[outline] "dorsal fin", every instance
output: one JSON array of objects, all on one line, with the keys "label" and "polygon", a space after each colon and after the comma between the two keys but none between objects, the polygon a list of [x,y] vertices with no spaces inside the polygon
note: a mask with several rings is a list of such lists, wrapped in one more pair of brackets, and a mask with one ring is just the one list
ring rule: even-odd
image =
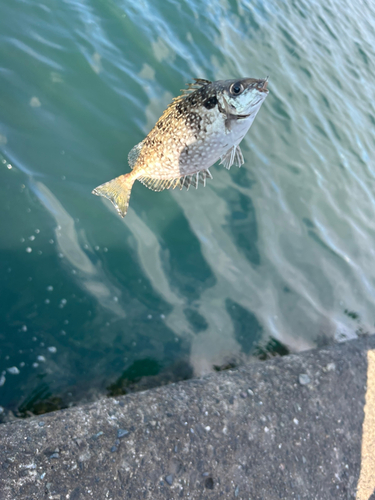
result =
[{"label": "dorsal fin", "polygon": [[174,98],[173,99],[157,122],[155,126],[156,126],[166,118],[173,110],[177,104],[185,99],[195,91],[212,82],[208,80],[198,78],[193,80],[195,82],[187,84],[187,88],[182,90],[182,94]]},{"label": "dorsal fin", "polygon": [[132,169],[133,169],[136,163],[139,156],[141,150],[143,146],[144,140],[143,140],[132,148],[128,155],[128,162],[131,168]]},{"label": "dorsal fin", "polygon": [[208,84],[211,84],[212,82],[208,80],[199,78],[195,78],[193,83],[188,83],[186,89],[181,89],[181,90],[183,93],[183,95],[188,95],[198,89]]}]

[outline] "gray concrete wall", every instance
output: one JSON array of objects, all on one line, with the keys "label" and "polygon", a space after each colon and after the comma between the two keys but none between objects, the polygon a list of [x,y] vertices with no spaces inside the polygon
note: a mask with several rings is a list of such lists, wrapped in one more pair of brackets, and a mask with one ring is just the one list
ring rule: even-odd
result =
[{"label": "gray concrete wall", "polygon": [[[360,476],[362,436],[369,350],[375,348],[375,337],[368,337],[320,350],[293,355],[264,362],[255,362],[241,368],[114,399],[105,399],[92,404],[0,426],[0,500],[27,499],[153,499],[237,499],[241,500],[308,499],[354,499]],[[362,500],[367,496],[372,479],[367,477],[367,489],[362,489]]]}]

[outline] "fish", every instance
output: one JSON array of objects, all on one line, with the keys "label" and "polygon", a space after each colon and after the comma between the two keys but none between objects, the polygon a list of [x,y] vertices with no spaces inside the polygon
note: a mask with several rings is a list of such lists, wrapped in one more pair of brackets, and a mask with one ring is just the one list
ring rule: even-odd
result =
[{"label": "fish", "polygon": [[119,176],[95,188],[92,193],[110,200],[121,217],[125,216],[128,210],[130,197],[133,184],[137,180],[153,191],[160,191],[167,189],[198,187],[199,182],[205,187],[207,179],[213,179],[209,168],[219,160],[222,165],[228,169],[234,164],[240,167],[245,161],[239,145],[252,124],[268,93],[268,77],[264,79],[247,78],[212,81],[198,78],[188,85],[178,97],[174,98],[147,136],[129,152],[128,159],[131,172]]}]

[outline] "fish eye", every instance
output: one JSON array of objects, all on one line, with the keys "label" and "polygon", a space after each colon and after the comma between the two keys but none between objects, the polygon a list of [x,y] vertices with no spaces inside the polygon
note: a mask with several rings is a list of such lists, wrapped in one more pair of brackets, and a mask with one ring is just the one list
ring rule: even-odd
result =
[{"label": "fish eye", "polygon": [[237,83],[233,83],[230,88],[230,93],[233,95],[238,95],[244,90],[243,85],[239,82],[235,82]]}]

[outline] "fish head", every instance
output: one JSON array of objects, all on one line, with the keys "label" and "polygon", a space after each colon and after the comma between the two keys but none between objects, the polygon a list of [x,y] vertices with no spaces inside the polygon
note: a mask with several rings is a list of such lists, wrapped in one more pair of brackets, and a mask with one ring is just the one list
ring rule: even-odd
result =
[{"label": "fish head", "polygon": [[222,81],[220,91],[217,93],[220,94],[219,101],[227,114],[235,117],[242,118],[249,117],[256,114],[267,96],[269,92],[267,88],[268,82],[268,77],[265,79],[261,79],[247,78]]}]

